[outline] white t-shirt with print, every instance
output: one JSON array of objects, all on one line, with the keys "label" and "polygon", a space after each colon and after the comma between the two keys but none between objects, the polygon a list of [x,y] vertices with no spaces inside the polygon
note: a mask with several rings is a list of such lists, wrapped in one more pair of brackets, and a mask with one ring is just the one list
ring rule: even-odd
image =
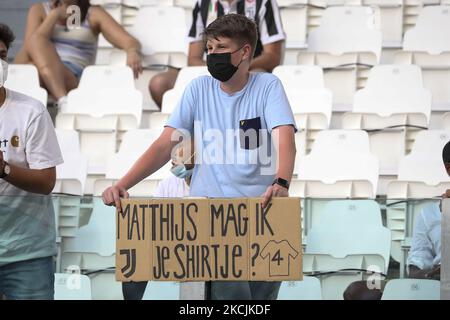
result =
[{"label": "white t-shirt with print", "polygon": [[[0,266],[9,263],[50,256],[56,253],[55,237],[56,236],[54,210],[50,196],[44,196],[24,191],[10,184],[4,180],[0,178]],[[63,163],[61,152],[57,140],[51,117],[42,103],[26,95],[6,89],[6,100],[0,107],[0,149],[6,162],[19,167],[40,170],[54,167]]]}]

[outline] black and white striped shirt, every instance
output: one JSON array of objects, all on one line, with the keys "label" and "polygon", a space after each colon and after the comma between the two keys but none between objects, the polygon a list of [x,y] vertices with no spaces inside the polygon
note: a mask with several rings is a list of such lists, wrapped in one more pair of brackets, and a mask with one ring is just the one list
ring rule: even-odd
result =
[{"label": "black and white striped shirt", "polygon": [[188,35],[189,42],[193,42],[202,41],[202,33],[209,24],[217,18],[226,14],[231,13],[243,14],[255,21],[258,27],[258,40],[255,52],[255,57],[261,54],[264,45],[285,39],[285,34],[283,30],[278,6],[276,0],[235,0],[230,5],[228,1],[224,0],[198,0],[193,10],[193,20]]}]

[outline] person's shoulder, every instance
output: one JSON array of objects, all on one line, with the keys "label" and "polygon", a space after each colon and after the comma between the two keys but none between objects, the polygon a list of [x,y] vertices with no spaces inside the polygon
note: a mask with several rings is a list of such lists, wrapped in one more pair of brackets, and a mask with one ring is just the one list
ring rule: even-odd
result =
[{"label": "person's shoulder", "polygon": [[194,79],[193,78],[193,82],[196,82],[198,84],[207,84],[211,83],[216,80],[210,75],[201,75]]},{"label": "person's shoulder", "polygon": [[189,84],[189,87],[192,89],[200,89],[206,86],[208,86],[214,83],[214,81],[217,81],[212,76],[208,75],[203,75],[193,79]]},{"label": "person's shoulder", "polygon": [[255,72],[254,74],[253,72],[254,81],[256,84],[266,86],[270,86],[281,82],[278,77],[277,77],[271,73],[267,72]]},{"label": "person's shoulder", "polygon": [[90,5],[89,10],[89,15],[92,16],[97,17],[99,15],[104,15],[109,13],[101,6],[99,5]]},{"label": "person's shoulder", "polygon": [[38,100],[34,98],[19,92],[8,89],[7,93],[10,100],[12,104],[16,105],[20,110],[19,112],[22,114],[26,113],[31,114],[37,116],[41,114],[46,111],[46,107]]}]

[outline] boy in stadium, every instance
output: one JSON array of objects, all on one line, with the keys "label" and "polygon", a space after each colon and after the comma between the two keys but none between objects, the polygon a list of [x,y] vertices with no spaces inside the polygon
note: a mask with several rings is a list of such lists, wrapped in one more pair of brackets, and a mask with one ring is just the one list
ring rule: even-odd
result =
[{"label": "boy in stadium", "polygon": [[[296,131],[294,118],[288,101],[280,80],[269,73],[250,73],[249,70],[257,41],[257,26],[252,20],[238,14],[229,14],[218,18],[205,29],[204,36],[208,52],[207,65],[212,76],[203,76],[192,81],[187,87],[181,100],[168,121],[160,137],[156,140],[127,173],[113,186],[104,191],[103,198],[106,205],[114,205],[120,209],[120,197],[128,197],[127,190],[148,176],[155,172],[170,160],[172,148],[178,143],[181,134],[190,137],[194,136],[194,147],[196,151],[195,166],[190,187],[190,195],[198,197],[219,197],[230,198],[263,196],[263,206],[266,206],[272,197],[287,197],[289,185],[293,171],[296,151],[294,137]],[[211,299],[276,299],[281,282],[215,281],[211,285]]]}]

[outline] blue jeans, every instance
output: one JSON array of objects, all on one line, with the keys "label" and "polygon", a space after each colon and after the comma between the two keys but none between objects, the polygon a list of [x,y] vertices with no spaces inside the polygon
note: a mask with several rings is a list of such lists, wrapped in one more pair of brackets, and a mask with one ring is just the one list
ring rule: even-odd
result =
[{"label": "blue jeans", "polygon": [[46,258],[41,258],[18,262],[8,264],[0,267],[0,298],[3,294],[8,300],[54,300],[54,272],[53,257],[44,257]]}]

